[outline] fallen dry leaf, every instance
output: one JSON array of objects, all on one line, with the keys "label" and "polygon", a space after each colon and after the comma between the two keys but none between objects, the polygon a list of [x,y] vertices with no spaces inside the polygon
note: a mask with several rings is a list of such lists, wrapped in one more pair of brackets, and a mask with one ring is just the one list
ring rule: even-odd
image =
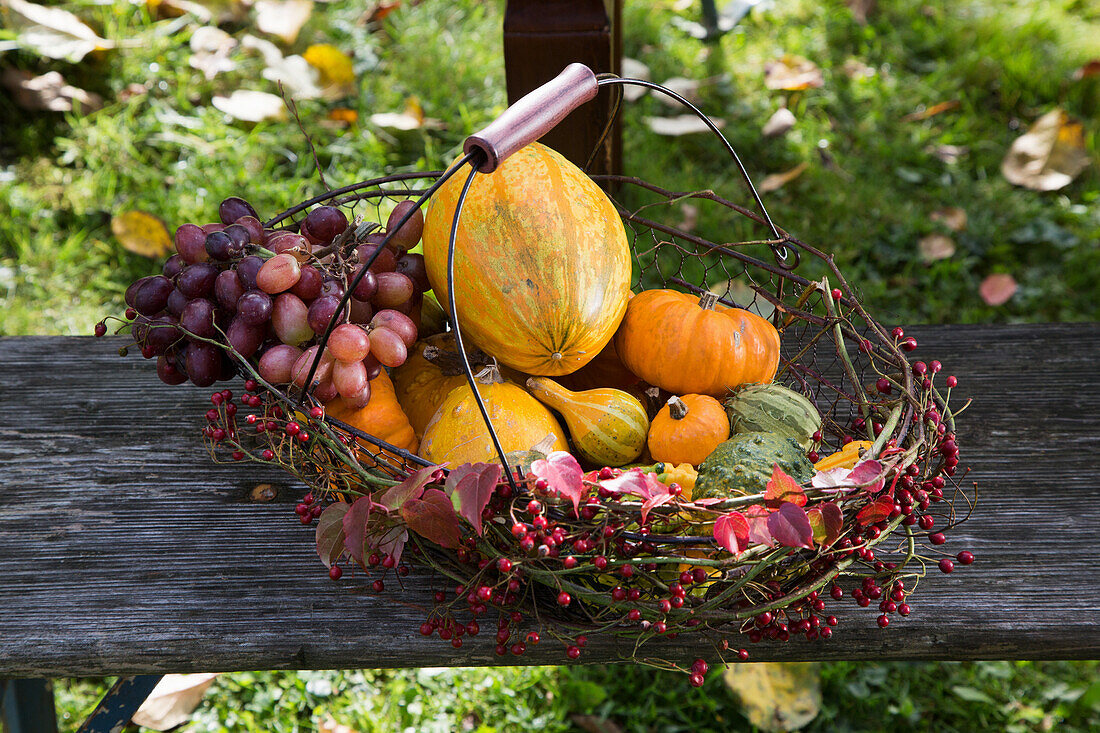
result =
[{"label": "fallen dry leaf", "polygon": [[[679,136],[691,134],[710,132],[710,129],[702,119],[694,114],[666,117],[644,117],[645,124],[656,134],[666,136]],[[725,121],[717,118],[709,118],[712,124],[720,129],[725,125]]]},{"label": "fallen dry leaf", "polygon": [[[698,90],[703,82],[682,77],[671,77],[660,84],[676,94],[678,94],[694,104],[699,102]],[[656,93],[655,97],[667,105],[677,108],[682,108],[681,103],[666,94],[660,93]]]},{"label": "fallen dry leaf", "polygon": [[1089,165],[1089,158],[1085,147],[1083,129],[1080,123],[1070,119],[1063,109],[1057,108],[1037,119],[1025,133],[1014,141],[1002,163],[1001,172],[1010,183],[1038,191],[1053,191],[1064,187]]},{"label": "fallen dry leaf", "polygon": [[237,41],[226,32],[215,26],[201,26],[193,32],[190,41],[190,47],[193,53],[189,59],[189,65],[198,70],[202,71],[207,80],[212,80],[218,73],[230,71],[236,69],[236,63],[228,56],[237,45]]},{"label": "fallen dry leaf", "polygon": [[987,276],[979,286],[979,293],[984,302],[991,306],[1000,306],[1007,302],[1014,295],[1018,288],[1017,283],[1011,275],[999,273]]},{"label": "fallen dry leaf", "polygon": [[339,723],[330,715],[318,726],[318,733],[358,733],[358,731],[346,725]]},{"label": "fallen dry leaf", "polygon": [[313,6],[312,0],[258,0],[255,4],[257,28],[262,32],[277,36],[289,45],[295,41],[301,29],[308,20],[311,14]]},{"label": "fallen dry leaf", "polygon": [[158,218],[142,211],[130,210],[114,216],[111,221],[112,232],[124,249],[139,255],[151,258],[161,258],[174,248],[174,243],[164,223]]},{"label": "fallen dry leaf", "polygon": [[1100,59],[1093,59],[1086,63],[1075,71],[1072,78],[1077,81],[1087,78],[1100,75]]},{"label": "fallen dry leaf", "polygon": [[[621,76],[625,78],[630,78],[648,81],[651,77],[649,68],[643,63],[632,58],[624,57],[621,64]],[[635,101],[645,95],[648,91],[646,88],[634,85],[623,85],[623,99],[627,102]]]},{"label": "fallen dry leaf", "polygon": [[965,146],[951,145],[945,144],[932,147],[927,149],[933,156],[945,163],[952,164],[956,162],[961,158],[969,154],[969,147]]},{"label": "fallen dry leaf", "polygon": [[263,77],[280,85],[285,93],[294,99],[318,99],[325,93],[320,84],[320,72],[309,64],[302,56],[294,55],[284,57],[280,49],[270,41],[246,34],[242,39],[242,46],[247,49],[257,51],[263,56],[265,67],[262,73]]},{"label": "fallen dry leaf", "polygon": [[375,113],[370,116],[370,122],[376,126],[398,131],[407,131],[421,129],[439,129],[444,126],[441,120],[426,117],[417,98],[414,96],[407,99],[404,111],[397,113]]},{"label": "fallen dry leaf", "polygon": [[133,716],[132,721],[137,725],[159,731],[166,731],[186,723],[217,674],[168,674],[163,677]]},{"label": "fallen dry leaf", "polygon": [[16,104],[24,109],[60,112],[69,112],[75,109],[83,113],[87,113],[102,108],[103,99],[98,95],[67,84],[60,72],[52,71],[36,77],[31,72],[8,67],[4,69],[0,82],[9,89]]},{"label": "fallen dry leaf", "polygon": [[137,83],[130,83],[118,93],[118,100],[121,102],[126,102],[135,97],[147,94],[149,90],[145,85]]},{"label": "fallen dry leaf", "polygon": [[925,108],[921,108],[910,114],[902,117],[902,121],[917,121],[927,119],[947,111],[951,111],[960,107],[960,101],[956,100],[945,101]]},{"label": "fallen dry leaf", "polygon": [[849,58],[843,64],[841,68],[843,73],[851,79],[867,79],[872,78],[876,75],[876,70],[857,59]]},{"label": "fallen dry leaf", "polygon": [[729,689],[741,701],[742,711],[753,725],[765,731],[784,731],[795,730],[809,724],[818,714],[821,702],[820,676],[816,663],[755,663],[730,665],[724,673],[723,679]]},{"label": "fallen dry leaf", "polygon": [[229,97],[217,95],[213,97],[212,102],[214,107],[234,119],[247,122],[258,122],[270,119],[286,119],[286,107],[281,97],[263,92],[247,90],[236,90]]},{"label": "fallen dry leaf", "polygon": [[376,24],[381,22],[392,12],[401,6],[403,0],[379,0],[367,13],[364,21],[368,24]]},{"label": "fallen dry leaf", "polygon": [[943,234],[935,233],[921,238],[918,243],[919,250],[922,257],[926,262],[931,262],[951,257],[956,252],[956,246],[954,240]]},{"label": "fallen dry leaf", "polygon": [[809,166],[808,162],[803,162],[791,169],[784,172],[767,175],[757,186],[758,193],[766,193],[775,191],[781,188],[801,175]]},{"label": "fallen dry leaf", "polygon": [[801,90],[823,86],[823,77],[821,69],[807,59],[792,55],[785,55],[780,58],[765,65],[765,85],[768,89],[777,90]]},{"label": "fallen dry leaf", "polygon": [[956,232],[962,231],[967,227],[968,221],[968,217],[966,211],[958,207],[948,207],[931,212],[930,218],[932,221],[942,223],[949,229]]},{"label": "fallen dry leaf", "polygon": [[66,60],[76,64],[91,51],[114,48],[114,43],[101,37],[74,14],[60,8],[42,6],[22,0],[3,0],[3,5],[11,9],[16,16],[12,19],[12,26],[20,31],[16,40],[20,46],[34,51],[49,58]]},{"label": "fallen dry leaf", "polygon": [[796,123],[796,119],[793,113],[787,107],[781,107],[772,115],[762,128],[762,134],[766,137],[774,137],[783,135],[791,129]]}]

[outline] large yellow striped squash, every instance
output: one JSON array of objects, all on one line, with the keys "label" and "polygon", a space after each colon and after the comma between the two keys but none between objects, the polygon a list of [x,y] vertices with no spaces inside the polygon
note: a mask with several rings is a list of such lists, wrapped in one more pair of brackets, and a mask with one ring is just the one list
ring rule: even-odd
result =
[{"label": "large yellow striped squash", "polygon": [[567,425],[574,445],[583,458],[597,466],[621,466],[637,458],[645,446],[649,421],[644,407],[635,397],[617,389],[605,388],[573,392],[544,377],[533,377],[527,380],[528,390],[538,399],[561,414]]},{"label": "large yellow striped squash", "polygon": [[[456,240],[454,273],[458,316],[465,337],[504,364],[527,374],[554,376],[572,373],[593,359],[609,342],[626,310],[631,273],[630,250],[623,224],[611,201],[583,172],[556,152],[534,142],[509,157],[493,174],[477,174],[464,204]],[[468,169],[462,170],[441,187],[430,200],[425,217],[423,247],[428,278],[442,305],[448,307],[447,273],[448,243],[455,209]]]}]

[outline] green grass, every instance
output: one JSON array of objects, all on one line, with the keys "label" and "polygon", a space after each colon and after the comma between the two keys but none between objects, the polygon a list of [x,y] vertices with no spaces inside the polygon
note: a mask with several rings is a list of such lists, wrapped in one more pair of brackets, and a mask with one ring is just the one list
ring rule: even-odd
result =
[{"label": "green grass", "polygon": [[[841,1],[787,0],[752,16],[714,45],[704,45],[674,28],[674,16],[698,19],[698,6],[663,1],[626,3],[625,53],[648,64],[655,82],[676,76],[713,80],[699,90],[702,109],[726,121],[725,130],[755,179],[808,162],[805,174],[765,198],[775,220],[800,238],[830,251],[882,322],[1096,321],[1100,316],[1094,285],[1100,278],[1099,78],[1072,81],[1073,70],[1100,54],[1100,9],[1088,1],[880,0],[868,26],[859,26]],[[253,125],[229,120],[211,105],[212,96],[243,88],[275,92],[255,55],[237,52],[238,69],[208,81],[188,64],[193,23],[152,19],[143,4],[78,0],[61,4],[121,46],[71,65],[20,51],[0,53],[0,67],[61,71],[70,83],[105,96],[107,107],[93,114],[26,113],[0,92],[0,334],[88,333],[102,315],[120,310],[124,287],[159,264],[123,250],[109,230],[112,213],[133,208],[155,213],[169,223],[210,220],[223,196],[243,194],[262,212],[274,212],[321,189],[310,153],[294,120]],[[607,715],[629,731],[743,730],[749,725],[715,674],[701,691],[688,688],[685,677],[638,667],[266,673],[222,675],[197,714],[191,730],[314,730],[327,714],[359,730],[571,730],[570,713]],[[465,136],[491,120],[504,106],[500,2],[407,2],[377,29],[361,23],[362,2],[320,3],[289,54],[316,42],[330,42],[353,56],[358,93],[337,103],[306,101],[298,106],[329,184],[339,185],[389,172],[438,169],[455,156]],[[810,730],[1093,730],[1100,726],[1096,663],[823,664],[823,708]],[[647,96],[623,113],[626,172],[675,190],[715,189],[740,202],[748,199],[716,141],[704,136],[659,138],[644,125],[644,116],[667,114],[667,107]],[[1033,120],[1058,104],[1083,121],[1093,165],[1061,192],[1042,194],[1014,187],[1000,176],[1000,162],[1011,143]],[[803,92],[770,92],[763,87],[763,64],[784,52],[807,56],[823,69],[824,87]],[[946,205],[965,208],[970,222],[953,257],[928,265],[920,259],[917,240],[944,229],[929,216]],[[369,114],[401,110],[410,95],[446,127],[397,135],[372,126]],[[90,680],[60,682],[57,696],[71,731],[107,683]],[[1015,297],[1001,308],[986,306],[976,292],[982,277],[1008,271],[1021,285]],[[799,121],[782,138],[762,139],[759,130],[784,99]],[[702,235],[727,242],[748,232],[704,211],[697,227]],[[346,129],[324,124],[334,106],[353,108],[360,120]],[[959,107],[922,121],[904,121],[906,114],[949,100]],[[943,163],[929,151],[944,144],[968,149],[956,163]],[[855,60],[875,70],[870,78],[849,79],[843,64]],[[256,30],[237,19],[222,26],[237,38]],[[134,84],[148,91],[121,102],[120,93]],[[4,26],[0,43],[16,35]]]}]

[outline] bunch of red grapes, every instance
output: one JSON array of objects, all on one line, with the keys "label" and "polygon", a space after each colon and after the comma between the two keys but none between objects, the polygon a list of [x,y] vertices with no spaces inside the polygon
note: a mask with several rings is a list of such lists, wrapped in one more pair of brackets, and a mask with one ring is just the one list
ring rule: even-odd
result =
[{"label": "bunch of red grapes", "polygon": [[[430,288],[422,255],[408,252],[420,241],[424,217],[411,200],[402,201],[392,210],[384,233],[377,224],[357,222],[353,227],[340,209],[332,206],[315,206],[296,228],[266,229],[248,202],[233,196],[219,206],[220,223],[181,225],[175,233],[176,253],[166,261],[161,274],[139,279],[124,294],[132,336],[146,358],[157,358],[157,374],[168,385],[189,381],[202,388],[237,375],[241,360],[247,361],[262,379],[273,385],[294,385],[304,389],[324,333],[334,324],[308,389],[316,400],[324,404],[338,397],[355,408],[369,403],[372,381],[384,367],[401,366],[417,336],[423,293]],[[350,287],[355,287],[343,308],[340,301]],[[408,221],[392,231],[408,213]]]}]

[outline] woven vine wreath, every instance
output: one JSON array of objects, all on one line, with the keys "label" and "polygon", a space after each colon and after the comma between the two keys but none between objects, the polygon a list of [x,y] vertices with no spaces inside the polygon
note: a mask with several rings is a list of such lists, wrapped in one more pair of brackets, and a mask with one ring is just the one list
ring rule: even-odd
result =
[{"label": "woven vine wreath", "polygon": [[[844,599],[877,609],[881,628],[910,612],[910,597],[931,563],[944,573],[973,561],[972,553],[944,554],[945,533],[961,520],[954,505],[972,503],[955,479],[959,457],[949,399],[956,377],[942,376],[939,362],[907,361],[917,341],[874,321],[828,254],[774,226],[746,175],[756,212],[707,191],[673,192],[627,176],[588,177],[554,152],[529,141],[545,130],[546,95],[576,106],[605,86],[638,82],[568,71],[467,143],[466,153],[448,171],[383,177],[324,193],[265,222],[239,197],[223,201],[217,223],[180,225],[163,272],[130,285],[122,327],[168,385],[243,379],[243,394],[214,391],[203,434],[214,458],[277,464],[309,487],[295,511],[302,525],[314,527],[317,551],[335,581],[356,564],[376,593],[400,592],[398,579],[416,570],[430,574],[439,589],[419,631],[457,647],[492,621],[498,655],[523,655],[529,646],[553,639],[575,660],[594,634],[631,639],[632,659],[683,670],[643,649],[651,638],[698,633],[713,642],[717,659],[748,658],[740,640],[829,639],[837,622],[827,607]],[[695,222],[728,238],[714,243],[694,233]],[[708,666],[702,658],[685,671],[700,685]]]}]

